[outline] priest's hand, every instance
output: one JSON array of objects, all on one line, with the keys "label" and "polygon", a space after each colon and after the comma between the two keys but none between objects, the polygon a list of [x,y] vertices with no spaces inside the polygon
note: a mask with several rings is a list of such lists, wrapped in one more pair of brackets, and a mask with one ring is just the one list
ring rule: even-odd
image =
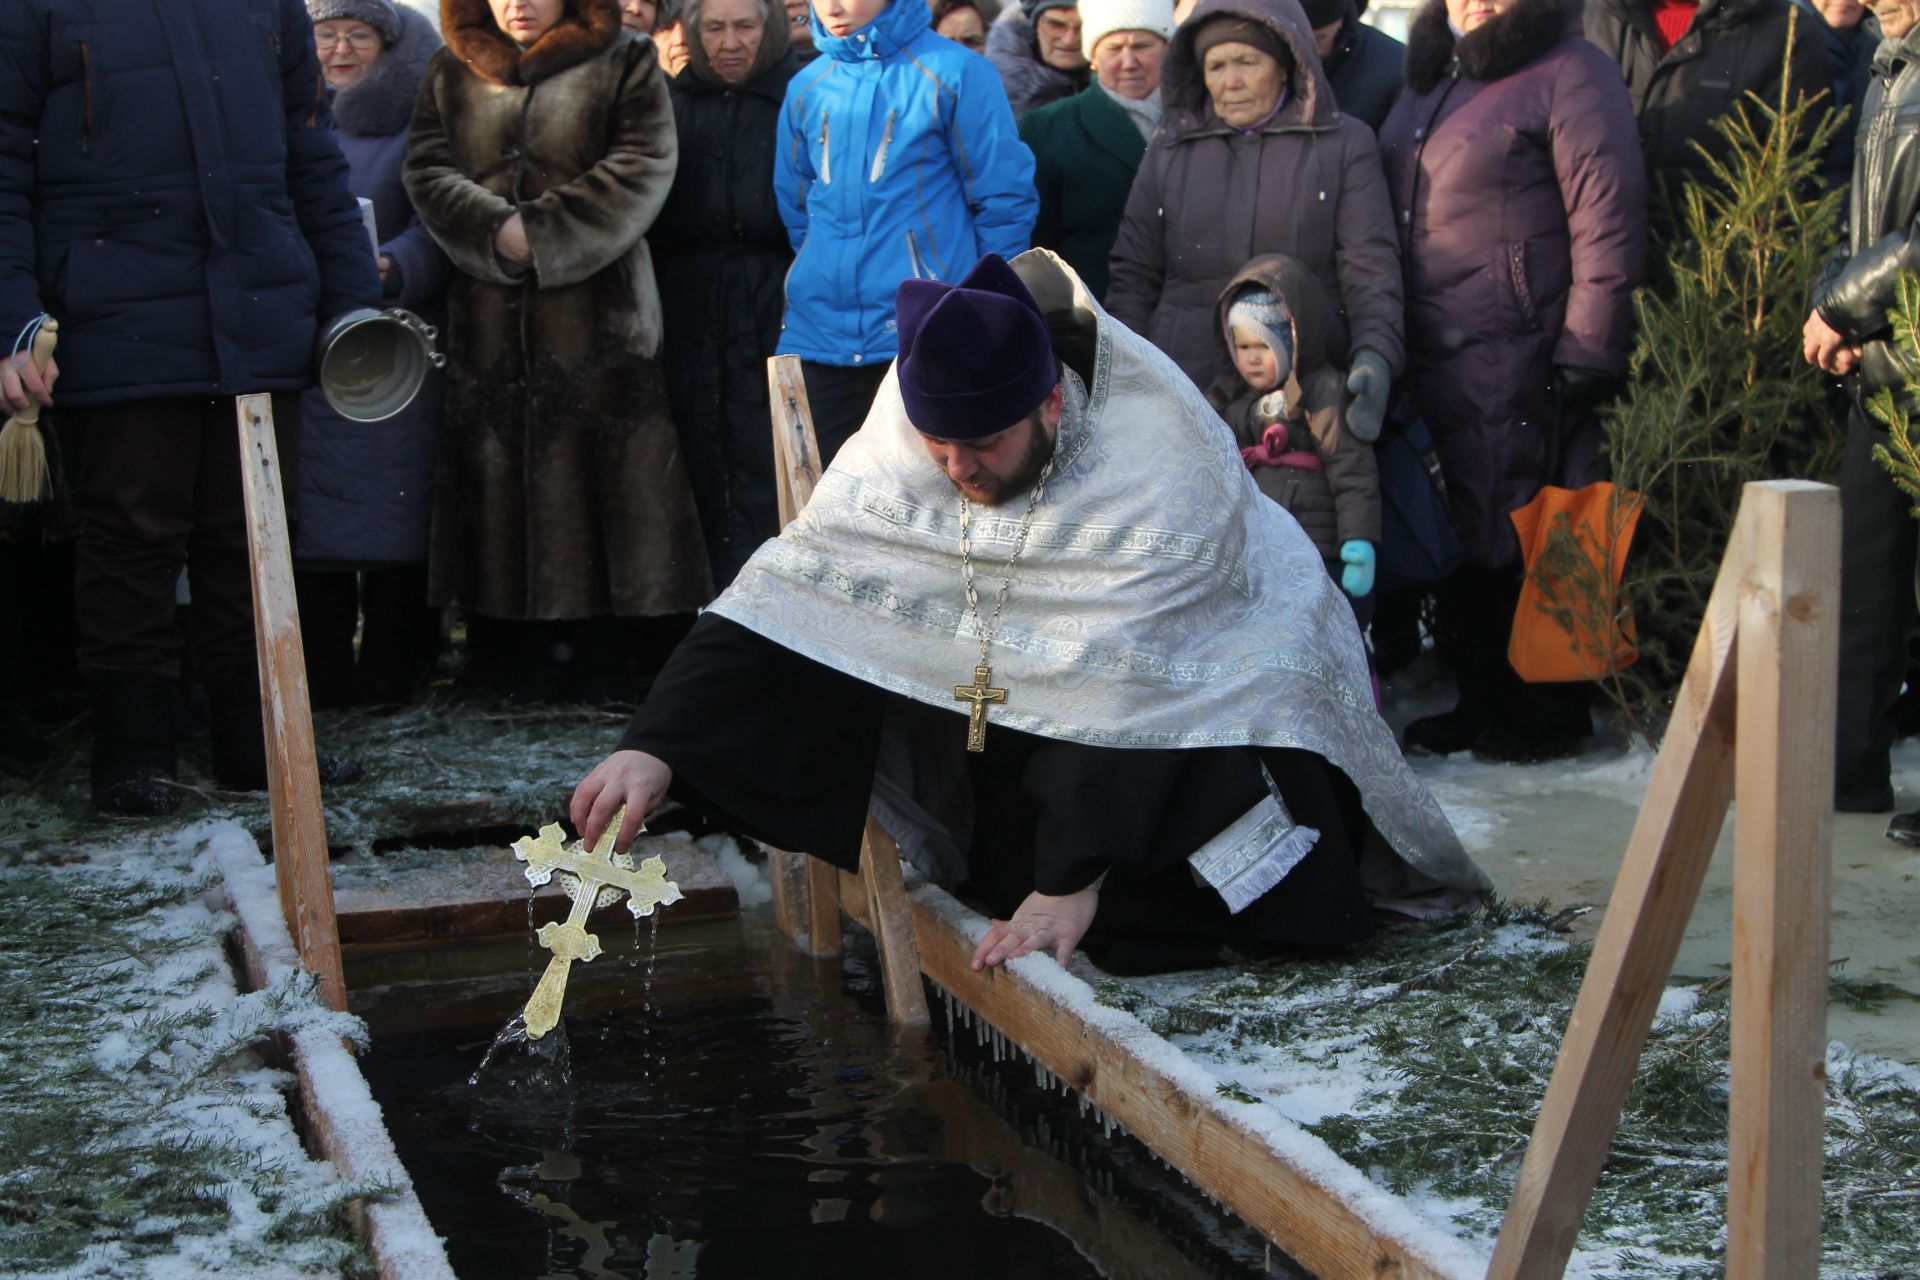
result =
[{"label": "priest's hand", "polygon": [[570,816],[586,847],[593,848],[615,813],[625,806],[625,813],[614,843],[614,851],[625,852],[638,834],[647,813],[666,794],[672,778],[671,770],[661,759],[635,749],[615,752],[591,771],[576,788],[571,801]]},{"label": "priest's hand", "polygon": [[1098,905],[1098,890],[1089,888],[1060,897],[1031,892],[1009,921],[994,921],[972,957],[972,969],[976,971],[1022,957],[1038,949],[1052,948],[1058,962],[1064,966],[1093,921]]}]

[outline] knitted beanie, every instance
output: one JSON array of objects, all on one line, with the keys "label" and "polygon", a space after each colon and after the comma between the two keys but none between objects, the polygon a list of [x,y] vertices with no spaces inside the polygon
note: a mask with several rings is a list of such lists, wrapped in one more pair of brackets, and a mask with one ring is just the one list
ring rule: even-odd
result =
[{"label": "knitted beanie", "polygon": [[1080,0],[1078,9],[1082,22],[1082,51],[1090,58],[1093,50],[1102,38],[1117,31],[1145,31],[1170,41],[1176,24],[1171,0]]},{"label": "knitted beanie", "polygon": [[312,22],[352,20],[362,22],[379,33],[385,47],[390,48],[398,42],[401,30],[401,20],[399,14],[391,0],[307,0],[307,8]]},{"label": "knitted beanie", "polygon": [[1203,66],[1207,52],[1218,44],[1232,42],[1243,43],[1271,56],[1284,69],[1292,69],[1293,57],[1278,35],[1264,23],[1231,14],[1221,14],[1206,19],[1193,36],[1193,55],[1196,62]]},{"label": "knitted beanie", "polygon": [[1255,286],[1242,290],[1230,305],[1227,320],[1229,349],[1233,343],[1232,329],[1238,328],[1260,336],[1273,353],[1279,373],[1279,381],[1284,384],[1293,364],[1292,318],[1284,302],[1272,290]]}]

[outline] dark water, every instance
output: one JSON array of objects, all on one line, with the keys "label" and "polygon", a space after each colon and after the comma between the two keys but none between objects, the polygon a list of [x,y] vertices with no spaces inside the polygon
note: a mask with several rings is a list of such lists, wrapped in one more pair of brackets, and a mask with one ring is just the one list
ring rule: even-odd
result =
[{"label": "dark water", "polygon": [[533,1054],[508,1045],[475,1086],[467,1082],[499,1029],[530,990],[542,961],[517,944],[411,972],[359,972],[354,1006],[375,1027],[375,1049],[361,1060],[425,1207],[462,1278],[912,1276],[914,1280],[1299,1275],[1252,1233],[1156,1164],[1143,1147],[1080,1116],[1077,1100],[1039,1087],[1034,1068],[1014,1055],[1001,1062],[959,1022],[950,1040],[938,1000],[933,1033],[902,1039],[887,1026],[870,954],[817,962],[794,953],[760,916],[665,930],[655,940],[601,936],[609,954],[574,971],[564,1023]]}]

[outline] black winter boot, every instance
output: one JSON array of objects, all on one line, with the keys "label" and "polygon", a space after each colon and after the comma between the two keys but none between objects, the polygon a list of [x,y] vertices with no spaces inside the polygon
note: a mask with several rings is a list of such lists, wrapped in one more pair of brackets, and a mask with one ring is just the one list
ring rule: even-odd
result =
[{"label": "black winter boot", "polygon": [[268,786],[262,708],[258,675],[254,667],[237,665],[205,668],[201,679],[207,694],[212,770],[217,784],[225,790],[262,791]]},{"label": "black winter boot", "polygon": [[93,734],[90,766],[91,804],[97,812],[133,816],[164,816],[177,810],[181,793],[172,784],[176,768],[175,721],[179,688],[174,677],[141,671],[95,670],[85,673]]},{"label": "black winter boot", "polygon": [[[269,785],[264,735],[264,717],[258,674],[252,668],[236,667],[210,669],[203,678],[208,695],[213,773],[222,789],[241,791],[264,791]],[[316,761],[319,780],[323,785],[339,785],[359,780],[365,773],[364,763],[354,757],[321,755]]]}]

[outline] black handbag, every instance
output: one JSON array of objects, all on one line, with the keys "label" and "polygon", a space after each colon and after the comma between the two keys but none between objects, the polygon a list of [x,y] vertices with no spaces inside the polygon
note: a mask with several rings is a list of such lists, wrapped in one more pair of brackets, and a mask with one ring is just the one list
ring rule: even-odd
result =
[{"label": "black handbag", "polygon": [[1378,551],[1375,590],[1385,592],[1429,588],[1448,576],[1462,560],[1463,545],[1449,508],[1445,484],[1429,427],[1405,400],[1390,413],[1381,436],[1374,446],[1379,473],[1382,514],[1382,536]]}]

